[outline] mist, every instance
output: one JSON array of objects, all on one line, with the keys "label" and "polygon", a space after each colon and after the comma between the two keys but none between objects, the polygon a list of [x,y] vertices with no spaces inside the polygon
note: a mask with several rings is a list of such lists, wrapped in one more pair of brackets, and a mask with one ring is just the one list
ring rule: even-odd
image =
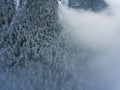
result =
[{"label": "mist", "polygon": [[[79,45],[79,47],[83,46],[86,48],[88,48],[96,54],[89,60],[88,59],[89,63],[88,66],[90,67],[92,74],[93,72],[94,82],[98,84],[95,84],[92,86],[96,88],[96,90],[120,90],[120,69],[119,71],[120,65],[120,23],[120,12],[119,14],[120,8],[120,1],[118,0],[106,0],[109,6],[107,9],[100,12],[95,13],[90,10],[84,11],[86,10],[76,10],[65,6],[60,3],[59,4],[58,12],[60,21],[62,26],[63,26],[65,32],[69,33],[69,34],[77,45]],[[107,88],[102,88],[105,87]]]}]

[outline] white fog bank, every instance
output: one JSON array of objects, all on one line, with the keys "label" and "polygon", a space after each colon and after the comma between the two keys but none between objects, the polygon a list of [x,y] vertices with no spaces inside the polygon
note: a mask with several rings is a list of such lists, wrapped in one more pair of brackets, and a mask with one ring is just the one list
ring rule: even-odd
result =
[{"label": "white fog bank", "polygon": [[[79,45],[83,45],[92,50],[96,53],[96,56],[93,56],[91,62],[89,65],[94,72],[98,74],[94,75],[99,78],[100,73],[102,77],[103,73],[105,78],[104,80],[109,82],[108,86],[109,86],[112,88],[108,90],[120,90],[120,49],[120,1],[118,0],[107,0],[105,1],[109,4],[109,8],[101,12],[95,13],[91,11],[77,10],[69,8],[59,3],[59,9],[58,11],[61,23],[63,25],[64,29],[64,31],[69,32],[73,40]],[[102,85],[98,85],[98,87],[102,87]]]}]

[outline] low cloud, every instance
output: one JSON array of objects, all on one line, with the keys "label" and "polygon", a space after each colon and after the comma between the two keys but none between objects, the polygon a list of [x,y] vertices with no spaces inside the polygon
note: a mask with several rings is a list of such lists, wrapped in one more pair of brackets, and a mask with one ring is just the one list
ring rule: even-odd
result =
[{"label": "low cloud", "polygon": [[[59,9],[58,11],[61,23],[63,25],[64,29],[64,31],[69,33],[76,43],[76,44],[80,45],[84,45],[87,48],[89,48],[96,53],[96,56],[93,56],[91,61],[88,65],[92,68],[90,69],[97,74],[95,76],[99,78],[100,75],[102,80],[101,83],[101,85],[98,85],[98,87],[102,87],[103,83],[102,85],[102,82],[107,81],[106,85],[110,88],[109,90],[120,90],[120,70],[119,72],[120,64],[120,12],[119,14],[120,6],[120,1],[118,0],[107,0],[105,1],[109,4],[109,8],[100,12],[95,13],[95,12],[90,11],[78,10],[72,9],[65,6],[60,3],[59,4]],[[106,89],[107,90],[108,90],[108,88]],[[103,78],[104,76],[104,80]]]}]

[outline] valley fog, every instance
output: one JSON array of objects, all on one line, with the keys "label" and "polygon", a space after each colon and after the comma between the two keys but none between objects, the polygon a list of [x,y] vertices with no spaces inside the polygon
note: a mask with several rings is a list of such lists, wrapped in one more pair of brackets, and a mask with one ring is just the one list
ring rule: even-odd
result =
[{"label": "valley fog", "polygon": [[90,68],[92,75],[95,78],[93,87],[97,89],[95,90],[119,90],[120,88],[120,70],[119,72],[120,64],[120,12],[119,14],[120,8],[120,1],[118,0],[106,0],[109,6],[108,8],[102,11],[96,13],[91,11],[92,10],[79,10],[73,9],[63,5],[63,4],[59,2],[59,10],[58,8],[59,19],[61,23],[64,28],[64,32],[67,32],[71,36],[73,40],[79,47],[84,46],[84,48],[89,48],[95,55],[88,59],[89,63],[88,62],[88,67]]}]

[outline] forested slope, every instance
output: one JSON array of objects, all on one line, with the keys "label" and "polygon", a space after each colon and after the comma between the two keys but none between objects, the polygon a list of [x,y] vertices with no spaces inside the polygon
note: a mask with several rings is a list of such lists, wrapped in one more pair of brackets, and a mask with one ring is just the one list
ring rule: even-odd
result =
[{"label": "forested slope", "polygon": [[16,5],[15,0],[0,0],[0,90],[93,90],[89,84],[89,69],[87,66],[86,61],[92,53],[91,54],[90,50],[81,45],[80,47],[74,43],[74,42],[69,35],[69,33],[65,32],[64,31],[60,23],[57,8],[58,10],[58,5],[57,0],[20,0],[20,2],[17,8],[16,9]]}]

